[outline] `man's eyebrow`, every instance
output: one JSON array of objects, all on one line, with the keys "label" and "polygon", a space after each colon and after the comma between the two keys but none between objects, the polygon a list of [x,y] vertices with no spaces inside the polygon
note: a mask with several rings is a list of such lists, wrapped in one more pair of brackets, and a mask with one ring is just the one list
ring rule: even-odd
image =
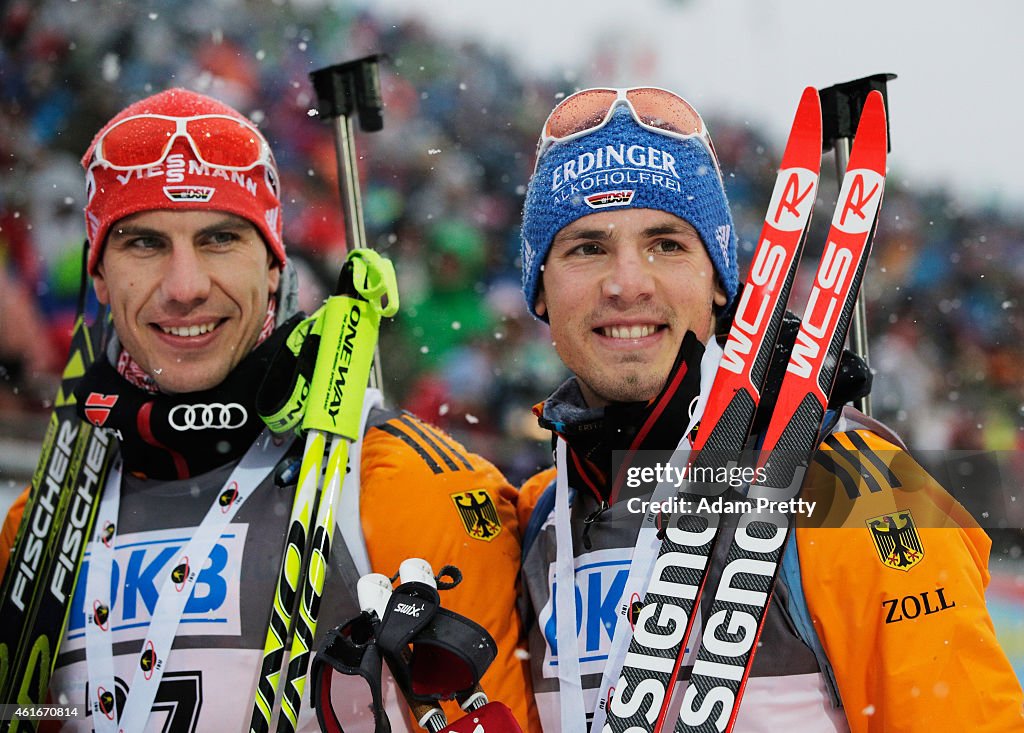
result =
[{"label": "man's eyebrow", "polygon": [[698,234],[695,228],[689,224],[684,222],[682,223],[668,223],[654,226],[644,229],[642,233],[643,237],[647,238],[655,236],[671,234]]},{"label": "man's eyebrow", "polygon": [[117,225],[113,226],[110,232],[111,236],[127,237],[132,236],[139,236],[150,237],[159,236],[163,233],[155,228],[131,224]]},{"label": "man's eyebrow", "polygon": [[198,230],[197,234],[202,235],[206,235],[228,229],[232,230],[243,229],[247,227],[251,227],[255,229],[254,225],[246,219],[233,215],[229,215],[213,223]]},{"label": "man's eyebrow", "polygon": [[588,229],[580,228],[578,229],[570,229],[556,236],[556,243],[567,242],[573,242],[579,240],[608,240],[611,236],[611,230],[608,228],[602,228]]},{"label": "man's eyebrow", "polygon": [[[610,239],[613,235],[615,228],[607,227],[605,228],[589,228],[569,229],[557,236],[556,243],[567,242],[572,242],[580,240],[595,240],[602,241]],[[666,222],[645,228],[640,234],[644,239],[661,235],[680,234],[699,235],[695,228],[687,222]]]}]

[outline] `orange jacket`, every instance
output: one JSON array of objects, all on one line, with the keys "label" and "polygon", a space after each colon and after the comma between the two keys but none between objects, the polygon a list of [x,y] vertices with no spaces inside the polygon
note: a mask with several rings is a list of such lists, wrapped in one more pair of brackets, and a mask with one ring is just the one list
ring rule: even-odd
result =
[{"label": "orange jacket", "polygon": [[905,451],[868,430],[832,434],[822,446],[824,461],[816,461],[804,489],[804,499],[820,501],[817,510],[828,514],[814,517],[814,526],[797,527],[796,537],[805,597],[816,630],[835,673],[848,720],[854,733],[899,733],[903,731],[1024,731],[1024,694],[999,643],[985,604],[990,540],[970,515]]},{"label": "orange jacket", "polygon": [[[520,541],[516,505],[518,493],[493,465],[471,452],[437,429],[405,413],[387,413],[367,429],[362,448],[360,502],[362,526],[372,570],[393,577],[404,559],[421,556],[438,572],[444,565],[455,565],[464,579],[456,588],[440,593],[443,607],[469,617],[486,628],[497,642],[498,654],[481,683],[491,700],[500,700],[511,708],[524,731],[541,730],[534,706],[528,666],[520,649],[526,647],[515,604],[520,563]],[[25,506],[27,490],[15,501],[0,531],[0,579],[4,571]],[[454,702],[442,704],[451,721],[463,714]]]},{"label": "orange jacket", "polygon": [[15,500],[11,506],[0,530],[0,581],[2,581],[7,568],[11,552],[15,542],[18,528],[27,503],[28,492],[26,488]]}]

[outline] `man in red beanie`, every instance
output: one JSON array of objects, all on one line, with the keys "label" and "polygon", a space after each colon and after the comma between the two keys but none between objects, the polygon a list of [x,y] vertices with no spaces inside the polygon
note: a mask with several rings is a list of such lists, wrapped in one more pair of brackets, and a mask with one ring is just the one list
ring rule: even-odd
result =
[{"label": "man in red beanie", "polygon": [[[82,418],[116,435],[121,463],[110,472],[99,511],[114,517],[107,535],[87,548],[49,692],[53,701],[83,706],[90,714],[67,728],[88,730],[248,730],[302,446],[301,440],[270,440],[254,402],[273,358],[298,324],[296,280],[283,247],[278,173],[269,145],[253,123],[217,100],[176,88],[134,103],[101,128],[83,159],[87,183],[88,268],[99,300],[110,308],[114,329],[106,352],[86,373],[76,391]],[[329,629],[359,613],[356,578],[372,571],[394,576],[405,558],[422,557],[436,569],[449,564],[459,567],[465,580],[441,597],[444,606],[483,625],[498,643],[498,656],[483,679],[484,690],[511,706],[524,730],[535,726],[527,671],[516,650],[521,635],[513,604],[520,551],[514,491],[495,468],[435,428],[406,413],[382,409],[379,393],[369,390],[361,440],[350,451],[362,470],[348,472],[326,580],[317,643]],[[369,698],[336,681],[333,698],[342,724],[372,720],[368,706],[352,704]],[[233,482],[251,492],[229,520],[216,505]],[[6,520],[1,568],[25,503],[21,499]],[[199,576],[189,599],[175,603],[176,585],[192,570]],[[459,508],[468,504],[482,508],[483,533]],[[299,728],[316,729],[307,696]],[[396,691],[388,687],[385,704],[395,713]],[[140,656],[162,660],[156,667],[140,664]],[[391,714],[392,723],[400,729],[406,716]]]}]

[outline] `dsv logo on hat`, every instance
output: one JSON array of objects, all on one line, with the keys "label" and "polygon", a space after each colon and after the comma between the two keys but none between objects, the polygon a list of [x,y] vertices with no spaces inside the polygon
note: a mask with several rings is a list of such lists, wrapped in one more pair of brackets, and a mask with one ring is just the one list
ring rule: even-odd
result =
[{"label": "dsv logo on hat", "polygon": [[244,425],[248,418],[248,413],[242,405],[234,403],[218,403],[183,405],[178,405],[171,409],[168,415],[168,422],[173,429],[180,431],[215,429],[235,429]]}]

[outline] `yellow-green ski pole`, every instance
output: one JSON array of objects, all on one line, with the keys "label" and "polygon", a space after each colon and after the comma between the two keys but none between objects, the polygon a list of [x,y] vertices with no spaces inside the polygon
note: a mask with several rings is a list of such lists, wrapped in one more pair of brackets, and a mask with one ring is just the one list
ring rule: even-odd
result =
[{"label": "yellow-green ski pole", "polygon": [[[345,476],[350,443],[359,438],[362,409],[381,317],[394,315],[398,307],[397,285],[392,264],[372,250],[354,250],[349,256],[353,281],[360,297],[341,295],[330,298],[321,317],[322,325],[321,340],[303,424],[309,435],[331,436],[323,488],[320,495],[298,608],[294,621],[295,627],[284,686],[279,731],[296,731],[309,666],[342,483]],[[319,442],[319,456],[310,458],[318,467],[322,460],[323,442]],[[304,455],[300,484],[306,462]]]},{"label": "yellow-green ski pole", "polygon": [[[352,131],[352,114],[358,113],[362,129],[372,132],[381,129],[381,102],[376,55],[311,73],[320,101],[320,115],[326,119],[334,119],[342,200],[345,207],[349,253],[339,281],[338,295],[329,298],[325,306],[293,332],[288,345],[297,355],[306,336],[317,335],[321,340],[302,423],[306,439],[285,549],[273,602],[250,727],[251,733],[267,733],[281,686],[281,669],[288,637],[294,633],[277,730],[296,730],[315,630],[339,496],[347,462],[349,441],[358,440],[363,400],[375,357],[380,318],[393,316],[398,307],[397,285],[391,263],[366,248]],[[318,505],[317,495],[326,451],[327,469]],[[315,507],[317,513],[311,536],[309,528]],[[301,591],[301,604],[296,611],[295,602]]]}]

